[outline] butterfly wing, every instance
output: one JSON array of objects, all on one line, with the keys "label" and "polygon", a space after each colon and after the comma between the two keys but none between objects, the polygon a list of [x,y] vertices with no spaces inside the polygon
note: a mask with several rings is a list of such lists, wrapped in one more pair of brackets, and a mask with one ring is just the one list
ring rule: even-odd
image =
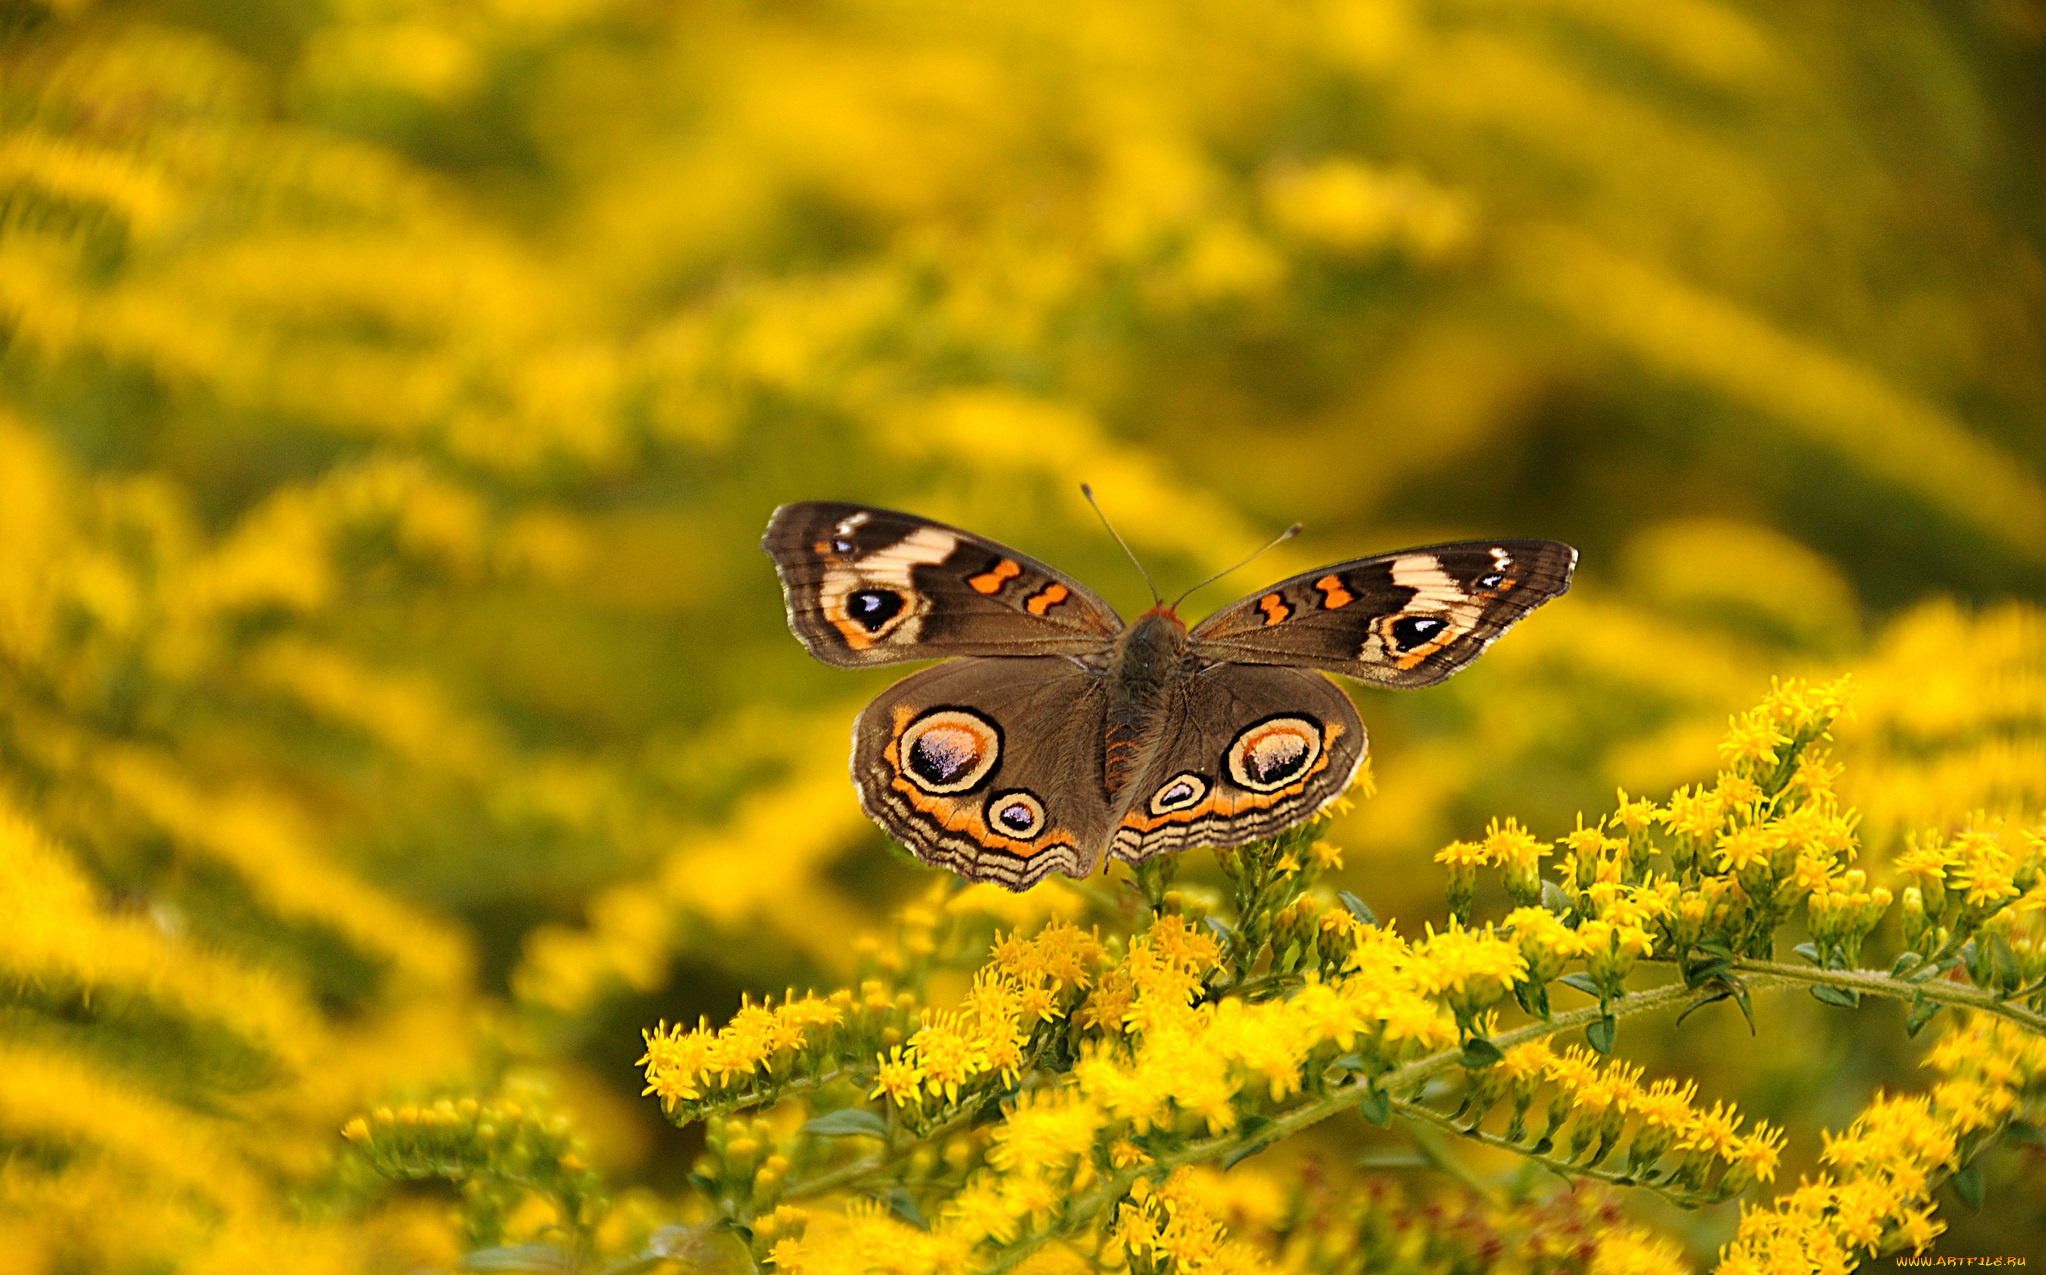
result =
[{"label": "butterfly wing", "polygon": [[761,543],[780,573],[791,628],[817,659],[846,667],[957,655],[1101,657],[1124,626],[1111,607],[1091,591],[1042,563],[992,541],[912,515],[835,502],[801,502],[777,508]]},{"label": "butterfly wing", "polygon": [[1215,665],[1168,686],[1158,724],[1132,782],[1118,796],[1118,812],[1109,853],[1130,863],[1197,845],[1230,846],[1269,836],[1313,816],[1348,789],[1365,754],[1368,739],[1348,696],[1318,672],[1267,665]]},{"label": "butterfly wing", "polygon": [[1507,540],[1445,544],[1341,563],[1289,579],[1216,612],[1194,628],[1191,635],[1201,659],[1252,664],[1280,664],[1329,670],[1387,687],[1410,689],[1438,683],[1477,657],[1496,638],[1538,606],[1568,590],[1578,554],[1569,545],[1543,540]]},{"label": "butterfly wing", "polygon": [[911,675],[885,691],[862,712],[854,728],[853,776],[866,812],[921,860],[1019,891],[1055,871],[1083,877],[1093,872],[1108,838],[1112,817],[1102,775],[1107,694],[1102,677],[1065,658],[958,659]]}]

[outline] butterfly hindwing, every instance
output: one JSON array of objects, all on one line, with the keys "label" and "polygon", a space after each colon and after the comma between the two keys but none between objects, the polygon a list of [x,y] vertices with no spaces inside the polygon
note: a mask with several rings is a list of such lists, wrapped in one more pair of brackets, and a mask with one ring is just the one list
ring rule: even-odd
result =
[{"label": "butterfly hindwing", "polygon": [[1319,668],[1387,687],[1409,689],[1436,684],[1476,658],[1493,640],[1539,605],[1567,591],[1578,555],[1569,545],[1543,540],[1500,540],[1438,545],[1341,563],[1297,576],[1228,606],[1197,625],[1190,634],[1203,660]]},{"label": "butterfly hindwing", "polygon": [[985,538],[911,515],[836,502],[799,502],[776,509],[761,543],[780,573],[790,626],[817,659],[845,667],[959,655],[1104,655],[1123,625],[1113,610],[1092,591],[1042,563]]},{"label": "butterfly hindwing", "polygon": [[961,658],[914,674],[881,693],[861,714],[854,728],[853,774],[865,811],[921,859],[971,878],[1021,890],[1055,870],[1083,877],[1095,870],[1113,822],[1102,774],[1107,695],[1103,678],[1062,657],[1006,659]]},{"label": "butterfly hindwing", "polygon": [[1157,725],[1131,782],[1119,794],[1110,854],[1131,862],[1198,845],[1230,846],[1273,835],[1312,816],[1348,790],[1368,746],[1364,728],[1348,697],[1325,677],[1312,671],[1264,665],[1214,665],[1169,688]]}]

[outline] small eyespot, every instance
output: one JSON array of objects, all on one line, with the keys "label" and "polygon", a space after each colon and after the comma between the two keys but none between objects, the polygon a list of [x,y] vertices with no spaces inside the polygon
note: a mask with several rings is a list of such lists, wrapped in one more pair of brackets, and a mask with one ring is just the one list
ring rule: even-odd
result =
[{"label": "small eyespot", "polygon": [[1322,728],[1318,722],[1302,716],[1278,716],[1253,724],[1238,735],[1223,758],[1230,778],[1239,786],[1260,793],[1276,791],[1307,773],[1322,752]]},{"label": "small eyespot", "polygon": [[1480,578],[1478,583],[1482,588],[1492,589],[1503,583],[1505,578],[1503,574],[1495,571]]},{"label": "small eyespot", "polygon": [[841,554],[851,554],[855,548],[855,543],[850,539],[842,537],[832,539],[831,545],[834,551]]},{"label": "small eyespot", "polygon": [[1439,616],[1401,616],[1390,625],[1391,636],[1396,647],[1402,651],[1411,651],[1436,639],[1448,624]]},{"label": "small eyespot", "polygon": [[953,794],[966,792],[984,780],[998,760],[1001,748],[1000,733],[993,723],[967,710],[939,709],[926,714],[904,729],[899,744],[900,769],[920,788],[932,794]]},{"label": "small eyespot", "polygon": [[1149,802],[1150,812],[1155,815],[1162,815],[1196,806],[1206,797],[1210,784],[1203,776],[1191,773],[1181,773],[1170,779],[1158,789]]},{"label": "small eyespot", "polygon": [[997,793],[989,799],[986,809],[989,826],[998,834],[1013,840],[1024,841],[1032,840],[1044,830],[1045,814],[1041,802],[1031,793],[1021,789]]},{"label": "small eyespot", "polygon": [[902,593],[880,589],[864,589],[851,593],[846,600],[847,613],[871,633],[878,633],[904,609],[906,601]]}]

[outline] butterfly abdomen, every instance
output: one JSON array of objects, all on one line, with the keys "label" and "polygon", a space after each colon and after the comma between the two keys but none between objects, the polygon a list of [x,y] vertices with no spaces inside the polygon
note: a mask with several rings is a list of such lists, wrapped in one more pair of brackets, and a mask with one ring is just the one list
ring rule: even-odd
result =
[{"label": "butterfly abdomen", "polygon": [[1111,797],[1118,795],[1134,776],[1161,717],[1169,688],[1192,674],[1192,653],[1185,625],[1170,608],[1161,606],[1137,618],[1122,634],[1112,654],[1109,670],[1107,725],[1104,755],[1104,783]]}]

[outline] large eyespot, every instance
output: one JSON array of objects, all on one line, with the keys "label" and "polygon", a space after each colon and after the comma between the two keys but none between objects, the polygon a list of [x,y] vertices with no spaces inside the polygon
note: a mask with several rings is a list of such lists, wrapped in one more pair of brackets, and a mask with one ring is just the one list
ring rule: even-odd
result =
[{"label": "large eyespot", "polygon": [[1001,751],[1000,731],[992,722],[968,710],[942,709],[929,712],[903,730],[899,745],[902,771],[919,787],[931,794],[953,794],[965,792],[981,782],[995,765]]},{"label": "large eyespot", "polygon": [[1176,775],[1160,787],[1154,794],[1149,803],[1150,812],[1154,815],[1162,815],[1189,808],[1198,804],[1204,799],[1210,787],[1209,782],[1202,776],[1188,772]]},{"label": "large eyespot", "polygon": [[1448,622],[1440,616],[1415,615],[1399,617],[1392,622],[1390,630],[1394,645],[1401,651],[1411,651],[1437,639],[1447,626]]},{"label": "large eyespot", "polygon": [[901,593],[893,590],[869,588],[856,591],[847,596],[845,604],[847,614],[871,633],[878,633],[905,608],[906,600]]},{"label": "large eyespot", "polygon": [[1237,785],[1254,792],[1273,792],[1304,775],[1319,757],[1323,745],[1321,724],[1303,716],[1276,716],[1251,725],[1237,736],[1224,758],[1228,773]]},{"label": "large eyespot", "polygon": [[1018,841],[1029,841],[1038,836],[1045,828],[1045,814],[1041,802],[1029,791],[1017,789],[998,793],[991,797],[986,806],[986,816],[990,828],[999,835]]}]

